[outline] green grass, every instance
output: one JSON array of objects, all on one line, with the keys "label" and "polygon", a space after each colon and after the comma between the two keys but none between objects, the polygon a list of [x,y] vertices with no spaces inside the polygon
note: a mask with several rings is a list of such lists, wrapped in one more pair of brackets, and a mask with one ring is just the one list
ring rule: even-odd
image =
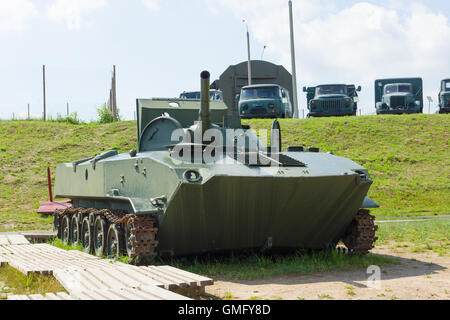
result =
[{"label": "green grass", "polygon": [[219,257],[214,256],[192,259],[176,259],[162,262],[173,266],[191,272],[211,277],[216,279],[218,278],[226,280],[250,280],[267,279],[283,275],[306,275],[318,272],[327,272],[341,270],[351,270],[361,268],[366,268],[372,265],[383,265],[397,263],[396,259],[391,257],[371,254],[362,257],[354,256],[350,256],[340,253],[336,250],[330,251],[304,252],[299,252],[295,254],[266,256],[262,255],[234,255]]},{"label": "green grass", "polygon": [[[71,244],[65,244],[61,239],[55,238],[47,241],[47,243],[51,245],[64,250],[69,251],[75,250],[76,251],[84,252],[82,245],[80,243],[77,247]],[[127,256],[121,256],[119,257],[115,257],[113,260],[127,264],[131,263],[131,259]],[[103,256],[100,258],[104,259],[108,259],[108,257],[107,256]]]},{"label": "green grass", "polygon": [[[428,222],[389,223],[380,224],[377,234],[379,239],[377,244],[386,244],[393,241],[399,243],[409,243],[413,244],[410,249],[411,252],[422,252],[433,251],[443,255],[449,254],[450,248],[450,221],[430,221]],[[399,244],[396,245],[398,248]]]},{"label": "green grass", "polygon": [[[449,193],[450,189],[449,176],[450,149],[449,145],[450,119],[449,115],[414,115],[412,116],[385,116],[330,118],[299,120],[281,120],[284,150],[289,145],[315,146],[326,152],[330,151],[339,156],[347,157],[368,168],[374,180],[369,196],[382,206],[373,211],[378,217],[395,217],[450,214]],[[36,212],[40,201],[47,201],[48,197],[46,171],[48,165],[54,170],[58,162],[69,162],[88,157],[107,150],[116,149],[120,152],[126,152],[137,147],[135,122],[124,122],[102,125],[93,123],[74,125],[68,123],[33,121],[0,121],[0,231],[7,231],[51,229],[51,218],[39,216]],[[272,120],[253,120],[244,122],[254,129],[270,129]]]},{"label": "green grass", "polygon": [[[50,276],[34,275],[26,276],[17,270],[9,266],[2,266],[0,269],[0,299],[6,299],[8,295],[19,295],[42,294],[51,293],[66,292],[66,290],[61,286],[57,280]],[[10,290],[2,290],[6,287],[10,287]]]}]

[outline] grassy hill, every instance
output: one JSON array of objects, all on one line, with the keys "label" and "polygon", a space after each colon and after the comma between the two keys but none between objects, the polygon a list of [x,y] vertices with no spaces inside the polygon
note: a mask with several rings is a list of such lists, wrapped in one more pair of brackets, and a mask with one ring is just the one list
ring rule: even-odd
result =
[{"label": "grassy hill", "polygon": [[[450,117],[446,115],[416,115],[412,116],[394,116],[310,119],[306,120],[281,120],[284,148],[290,145],[301,145],[309,147],[318,147],[323,151],[330,151],[337,155],[350,158],[368,168],[374,180],[369,196],[383,207],[373,212],[380,217],[391,217],[450,214],[450,173],[449,169],[450,155],[449,147]],[[105,150],[117,149],[121,152],[126,152],[137,147],[135,122],[124,122],[107,125],[88,124],[84,125],[72,125],[63,123],[32,121],[0,121],[0,231],[12,230],[51,229],[51,218],[41,217],[35,213],[39,205],[39,201],[45,201],[49,198],[46,183],[46,169],[49,165],[53,170],[58,162],[68,162],[91,156]],[[254,129],[270,129],[271,120],[253,120],[244,122]]]}]

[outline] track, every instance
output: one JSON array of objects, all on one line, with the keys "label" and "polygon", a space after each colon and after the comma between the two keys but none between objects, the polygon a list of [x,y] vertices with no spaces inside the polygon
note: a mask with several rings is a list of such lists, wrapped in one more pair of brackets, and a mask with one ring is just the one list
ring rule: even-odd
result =
[{"label": "track", "polygon": [[74,208],[70,208],[65,210],[56,210],[54,217],[54,227],[60,239],[67,243],[78,244],[82,244],[84,250],[89,253],[94,253],[98,256],[120,256],[124,254],[128,255],[133,261],[155,257],[158,244],[157,237],[157,221],[152,215],[133,215],[120,210]]}]

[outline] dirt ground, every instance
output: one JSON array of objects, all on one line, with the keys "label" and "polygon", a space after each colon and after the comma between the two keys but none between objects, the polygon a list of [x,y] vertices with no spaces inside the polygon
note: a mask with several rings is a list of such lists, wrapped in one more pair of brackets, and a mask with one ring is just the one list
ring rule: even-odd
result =
[{"label": "dirt ground", "polygon": [[222,298],[226,298],[234,300],[321,300],[427,300],[450,300],[450,259],[449,255],[441,257],[436,253],[432,252],[420,253],[410,253],[407,248],[393,249],[389,246],[380,246],[373,250],[373,253],[394,257],[398,260],[398,264],[385,265],[381,267],[381,280],[378,288],[371,288],[375,283],[367,281],[371,274],[367,274],[367,270],[345,271],[323,273],[301,276],[282,276],[267,280],[253,281],[216,281],[214,286],[207,287],[207,294]]}]

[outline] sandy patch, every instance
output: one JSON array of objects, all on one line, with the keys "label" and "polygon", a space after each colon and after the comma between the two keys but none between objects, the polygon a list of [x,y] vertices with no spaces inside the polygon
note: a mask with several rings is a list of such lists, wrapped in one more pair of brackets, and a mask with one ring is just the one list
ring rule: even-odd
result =
[{"label": "sandy patch", "polygon": [[309,300],[350,300],[450,300],[450,256],[441,257],[436,253],[432,252],[418,253],[410,253],[407,248],[393,249],[389,246],[380,246],[372,252],[397,258],[399,263],[381,267],[381,279],[379,288],[369,288],[373,284],[367,281],[371,274],[367,274],[367,270],[346,271],[319,273],[303,276],[282,276],[267,280],[251,281],[216,281],[215,285],[207,288],[207,293],[217,297],[223,298],[231,293],[234,300],[264,299],[277,300],[277,299],[290,300],[304,299]]}]

